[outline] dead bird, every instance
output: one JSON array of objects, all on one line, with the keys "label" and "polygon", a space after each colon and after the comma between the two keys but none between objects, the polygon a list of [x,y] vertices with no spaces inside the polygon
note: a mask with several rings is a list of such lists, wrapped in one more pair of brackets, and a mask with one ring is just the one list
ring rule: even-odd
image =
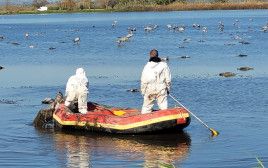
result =
[{"label": "dead bird", "polygon": [[46,99],[42,100],[42,104],[50,104],[54,102],[55,100],[51,98],[44,98]]},{"label": "dead bird", "polygon": [[250,43],[245,41],[241,41],[238,43],[245,44],[250,44]]},{"label": "dead bird", "polygon": [[239,67],[241,68],[237,68],[237,70],[246,71],[250,70],[254,70],[254,68],[246,67]]},{"label": "dead bird", "polygon": [[246,57],[248,55],[244,54],[240,54],[236,56],[240,57]]},{"label": "dead bird", "polygon": [[225,43],[227,44],[223,44],[228,46],[235,45],[234,43],[233,43]]},{"label": "dead bird", "polygon": [[129,92],[140,92],[140,90],[135,88],[136,89],[129,89],[125,91]]},{"label": "dead bird", "polygon": [[168,61],[169,60],[169,56],[168,56],[164,58],[161,58],[162,61]]},{"label": "dead bird", "polygon": [[178,58],[190,58],[190,56],[178,56]]},{"label": "dead bird", "polygon": [[80,37],[75,37],[77,38],[73,39],[73,42],[78,44],[79,40],[80,42]]},{"label": "dead bird", "polygon": [[36,127],[42,128],[40,127],[45,127],[46,123],[48,123],[48,122],[53,120],[53,113],[58,106],[65,101],[65,97],[62,96],[64,95],[60,92],[58,92],[53,102],[51,103],[46,107],[40,110],[39,111],[37,115],[32,124]]},{"label": "dead bird", "polygon": [[229,72],[223,72],[225,73],[220,73],[219,76],[230,77],[232,77],[236,75],[235,73]]}]

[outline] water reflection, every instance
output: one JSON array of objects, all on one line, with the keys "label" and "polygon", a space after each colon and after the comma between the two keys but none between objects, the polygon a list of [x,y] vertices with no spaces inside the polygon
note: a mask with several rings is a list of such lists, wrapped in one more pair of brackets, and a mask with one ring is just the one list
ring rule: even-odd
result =
[{"label": "water reflection", "polygon": [[[137,167],[138,165],[146,167],[165,167],[165,165],[172,165],[176,162],[183,162],[188,156],[191,143],[191,139],[188,134],[183,132],[175,134],[157,135],[117,135],[79,132],[66,132],[54,132],[54,137],[55,147],[59,153],[66,155],[66,167],[91,167],[98,162],[97,166],[105,167],[116,166],[131,166]],[[106,161],[112,159],[112,162]],[[106,165],[111,164],[113,165]]]}]

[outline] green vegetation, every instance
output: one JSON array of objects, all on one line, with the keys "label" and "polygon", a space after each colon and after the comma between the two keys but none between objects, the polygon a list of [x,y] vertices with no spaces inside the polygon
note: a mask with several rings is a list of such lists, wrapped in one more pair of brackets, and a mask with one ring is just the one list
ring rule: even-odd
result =
[{"label": "green vegetation", "polygon": [[[0,7],[0,15],[17,14],[36,14],[63,13],[76,13],[99,12],[128,12],[151,11],[178,11],[201,10],[228,10],[251,9],[268,9],[268,3],[261,0],[245,0],[241,1],[229,0],[201,0],[203,1],[196,0],[190,1],[192,0],[95,0],[97,1],[83,0],[78,1],[70,0],[60,0],[53,4],[48,4],[47,0],[34,0],[32,4],[21,4],[13,5],[9,4],[9,0],[6,0],[6,4]],[[45,4],[48,8],[48,11],[42,11],[44,12],[37,11],[38,6],[39,7]]]}]

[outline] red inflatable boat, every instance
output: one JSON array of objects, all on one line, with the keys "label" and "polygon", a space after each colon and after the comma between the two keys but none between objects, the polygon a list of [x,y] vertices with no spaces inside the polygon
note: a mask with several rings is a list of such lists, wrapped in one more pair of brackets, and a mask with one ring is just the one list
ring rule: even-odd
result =
[{"label": "red inflatable boat", "polygon": [[107,106],[95,103],[88,102],[88,110],[87,114],[76,113],[72,111],[78,111],[76,110],[72,110],[63,104],[61,104],[54,112],[53,117],[55,125],[60,127],[64,129],[76,129],[90,131],[111,133],[124,134],[138,134],[158,132],[177,132],[188,126],[190,123],[190,116],[188,112],[183,108],[175,108],[163,110],[156,111],[146,114],[141,114],[140,109],[122,108]]}]

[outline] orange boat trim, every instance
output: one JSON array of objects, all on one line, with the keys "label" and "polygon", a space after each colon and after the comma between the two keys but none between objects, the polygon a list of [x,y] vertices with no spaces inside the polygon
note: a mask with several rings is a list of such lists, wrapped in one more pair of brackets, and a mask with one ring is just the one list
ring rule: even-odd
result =
[{"label": "orange boat trim", "polygon": [[148,120],[135,123],[123,125],[108,124],[102,123],[97,123],[82,121],[62,121],[54,112],[53,117],[56,121],[62,125],[71,126],[84,126],[101,127],[115,129],[120,130],[124,130],[139,127],[156,123],[170,120],[179,119],[183,118],[185,121],[185,118],[189,117],[189,114],[187,113],[182,114],[178,114],[166,116],[161,117]]}]

